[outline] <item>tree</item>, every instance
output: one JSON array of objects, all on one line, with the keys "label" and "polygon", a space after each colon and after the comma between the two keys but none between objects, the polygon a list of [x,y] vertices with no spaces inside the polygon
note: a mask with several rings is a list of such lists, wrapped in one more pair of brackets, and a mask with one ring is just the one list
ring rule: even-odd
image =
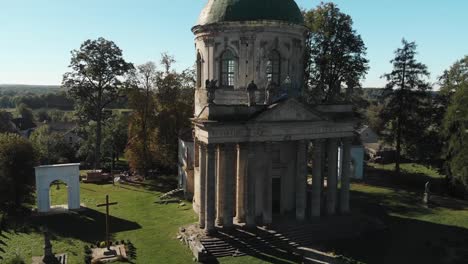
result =
[{"label": "tree", "polygon": [[11,133],[15,132],[15,130],[14,126],[11,121],[12,120],[12,116],[11,113],[4,111],[0,110],[0,133],[5,133],[9,132]]},{"label": "tree", "polygon": [[155,147],[152,138],[156,136],[157,122],[156,102],[155,93],[158,74],[155,63],[151,62],[138,66],[131,76],[130,81],[129,102],[130,106],[134,111],[131,116],[129,148],[128,147],[127,155],[133,168],[137,168],[142,170],[145,177],[147,176],[149,168],[153,166],[155,161],[155,153],[150,153],[150,150],[154,151]]},{"label": "tree", "polygon": [[31,134],[30,139],[36,154],[37,158],[41,164],[49,164],[68,163],[76,160],[76,155],[77,149],[72,145],[66,141],[63,134],[51,131],[49,125],[43,125],[37,129]]},{"label": "tree", "polygon": [[418,146],[419,141],[424,133],[426,127],[428,127],[427,116],[428,103],[430,86],[425,79],[430,75],[425,65],[416,61],[416,44],[403,39],[402,42],[403,47],[395,50],[395,58],[391,60],[393,67],[393,71],[383,76],[387,81],[386,88],[388,95],[385,105],[381,113],[381,117],[386,127],[389,131],[385,139],[389,142],[396,144],[395,169],[396,173],[400,173],[400,167],[402,148],[403,143],[408,149]]},{"label": "tree", "polygon": [[157,90],[156,97],[156,102],[158,130],[156,140],[158,159],[159,164],[167,168],[174,168],[177,163],[178,139],[179,133],[184,130],[191,128],[190,118],[193,114],[194,91],[195,83],[194,73],[193,69],[186,70],[180,73],[173,70],[172,65],[175,61],[173,57],[163,53],[161,60],[161,64],[165,71],[159,71],[156,83]]},{"label": "tree", "polygon": [[448,170],[448,174],[455,182],[461,182],[465,187],[468,187],[468,55],[461,60],[457,61],[449,70],[445,71],[440,79],[441,83],[441,93],[444,99],[441,104],[446,103],[448,107],[442,122],[443,128],[442,132],[446,143],[444,153]]},{"label": "tree", "polygon": [[31,122],[35,121],[34,120],[33,112],[32,111],[26,104],[22,103],[17,106],[17,111],[18,113],[21,117],[22,118]]},{"label": "tree", "polygon": [[[305,75],[305,81],[307,89],[306,94],[306,99],[311,103],[333,102],[337,100],[341,100],[352,95],[353,89],[360,88],[360,80],[364,77],[368,70],[368,61],[365,57],[366,53],[366,48],[363,41],[353,28],[353,22],[350,16],[343,13],[340,10],[334,3],[323,3],[315,9],[305,13],[305,23],[309,30],[307,45]],[[346,96],[341,92],[344,85],[347,89]]]},{"label": "tree", "polygon": [[35,152],[30,142],[18,135],[6,133],[4,134],[0,134],[0,183],[0,207],[19,208],[23,202],[28,201],[33,191],[34,178]]},{"label": "tree", "polygon": [[133,68],[132,64],[125,61],[122,56],[122,50],[113,42],[102,38],[95,40],[88,40],[83,43],[79,50],[72,51],[72,56],[70,66],[72,71],[64,74],[62,85],[69,90],[69,94],[75,101],[75,107],[80,119],[87,122],[92,121],[96,121],[95,133],[96,137],[94,149],[94,168],[100,167],[102,132],[102,124],[105,117],[104,112],[105,108],[113,102],[120,96],[124,86],[123,78]]},{"label": "tree", "polygon": [[174,170],[177,163],[178,139],[180,131],[186,130],[191,128],[190,118],[193,114],[194,90],[195,82],[194,71],[191,69],[180,72],[175,71],[172,66],[175,61],[173,57],[163,53],[160,62],[162,70],[157,70],[152,66],[146,66],[139,68],[133,81],[133,87],[130,91],[130,105],[133,110],[129,127],[129,143],[126,150],[126,156],[132,169],[140,172],[157,166],[165,169]]}]

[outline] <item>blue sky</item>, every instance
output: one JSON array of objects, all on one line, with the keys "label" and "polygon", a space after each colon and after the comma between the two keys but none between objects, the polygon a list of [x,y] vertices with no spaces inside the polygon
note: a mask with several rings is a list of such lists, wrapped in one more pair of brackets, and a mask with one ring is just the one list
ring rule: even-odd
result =
[{"label": "blue sky", "polygon": [[[176,57],[178,70],[192,66],[194,59],[194,51],[193,36],[190,30],[207,0],[0,0],[0,83],[29,84],[60,84],[62,76],[67,70],[70,58],[70,51],[79,47],[84,40],[101,36],[112,40],[123,49],[125,58],[129,61],[138,64],[151,60],[158,60],[162,52],[168,52]],[[390,62],[394,50],[399,47],[403,37],[418,44],[419,60],[428,65],[433,81],[455,61],[468,54],[468,0],[335,0],[342,11],[352,16],[356,29],[362,36],[367,46],[371,69],[364,83],[366,87],[384,86],[385,81],[379,76],[391,70]],[[321,1],[313,0],[296,0],[300,7],[307,9],[315,7]]]}]

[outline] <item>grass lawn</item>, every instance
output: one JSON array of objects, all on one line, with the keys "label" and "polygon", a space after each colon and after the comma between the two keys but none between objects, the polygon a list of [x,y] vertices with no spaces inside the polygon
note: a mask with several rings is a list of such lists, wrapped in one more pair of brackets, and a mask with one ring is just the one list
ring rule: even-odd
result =
[{"label": "grass lawn", "polygon": [[[103,202],[107,193],[112,201],[120,202],[117,206],[111,207],[111,229],[116,240],[130,239],[137,248],[137,259],[133,262],[146,264],[159,263],[192,263],[191,252],[175,238],[179,227],[197,221],[188,201],[184,207],[177,204],[159,205],[154,202],[160,193],[152,187],[145,188],[125,186],[81,184],[81,200],[89,209],[77,215],[59,215],[25,220],[26,224],[17,223],[17,228],[12,227],[0,237],[0,256],[5,260],[12,258],[17,251],[29,263],[31,255],[42,255],[43,239],[37,229],[42,225],[47,226],[54,236],[52,241],[55,252],[68,252],[71,263],[83,263],[83,246],[104,239],[104,208],[97,208],[95,205]],[[468,255],[468,202],[451,199],[439,199],[436,206],[428,209],[421,205],[422,193],[425,186],[413,185],[413,180],[407,185],[399,181],[395,183],[386,167],[380,168],[376,165],[370,168],[371,173],[366,181],[352,183],[351,205],[355,213],[373,216],[380,220],[387,226],[387,230],[376,233],[363,234],[360,238],[328,242],[320,247],[365,263],[448,263],[467,263]],[[410,164],[403,167],[406,177],[416,177],[423,183],[428,177],[437,179],[442,177],[428,168]],[[247,263],[266,263],[259,259],[247,256],[239,258],[223,258],[218,261],[226,264]],[[52,187],[51,196],[53,204],[64,204],[66,200],[66,189],[61,187],[59,191]]]},{"label": "grass lawn", "polygon": [[[429,168],[415,164],[404,164],[402,167],[403,173],[401,177],[408,177],[406,184],[404,180],[399,179],[397,184],[391,179],[394,175],[388,172],[395,167],[391,165],[379,168],[380,165],[371,165],[378,171],[373,171],[374,175],[369,175],[369,179],[363,182],[356,182],[352,184],[351,204],[353,212],[374,216],[382,221],[387,227],[386,231],[377,233],[365,234],[361,238],[339,241],[333,241],[327,244],[327,249],[366,263],[432,263],[436,264],[453,263],[468,263],[468,202],[440,196],[434,197],[435,205],[430,208],[425,208],[421,202],[424,190],[424,181],[428,179],[442,179],[443,177]],[[419,189],[414,187],[415,178],[422,182]]]},{"label": "grass lawn", "polygon": [[[90,209],[77,215],[58,215],[29,220],[28,228],[19,228],[16,232],[12,230],[3,233],[4,237],[0,238],[6,243],[2,247],[5,252],[0,254],[5,260],[14,256],[17,251],[29,263],[32,255],[42,255],[43,239],[36,229],[42,225],[47,226],[54,236],[52,243],[56,252],[68,252],[70,259],[70,263],[83,263],[83,246],[104,239],[105,221],[105,208],[96,208],[97,204],[104,202],[106,193],[110,195],[110,200],[120,202],[111,208],[111,229],[114,234],[114,240],[130,239],[137,249],[137,258],[136,263],[187,263],[192,262],[191,252],[175,238],[179,226],[196,221],[196,217],[191,208],[191,204],[187,203],[182,207],[177,204],[160,205],[155,203],[157,192],[135,187],[104,185],[81,184],[81,201]],[[58,190],[51,188],[52,203],[61,204],[66,203],[66,196],[65,187]]]}]

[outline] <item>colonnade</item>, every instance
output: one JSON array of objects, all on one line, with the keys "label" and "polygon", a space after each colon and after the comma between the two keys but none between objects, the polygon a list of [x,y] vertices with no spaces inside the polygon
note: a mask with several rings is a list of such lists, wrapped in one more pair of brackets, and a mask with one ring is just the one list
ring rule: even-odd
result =
[{"label": "colonnade", "polygon": [[[261,142],[214,144],[205,144],[197,141],[198,153],[195,154],[195,160],[198,164],[200,174],[199,187],[199,226],[209,235],[215,232],[215,224],[224,228],[232,228],[235,221],[239,223],[245,223],[246,227],[251,228],[261,224],[267,226],[272,223],[272,201],[273,197],[272,188],[272,142]],[[351,168],[351,138],[335,139],[319,139],[313,140],[313,158],[312,181],[310,201],[307,201],[308,152],[309,140],[294,141],[297,156],[289,158],[295,159],[295,167],[294,192],[285,194],[295,196],[295,216],[297,221],[303,221],[308,217],[318,217],[325,211],[327,215],[335,215],[338,209],[340,213],[348,213],[350,209],[349,202],[349,192]],[[338,148],[340,144],[343,149],[341,187],[338,194]],[[322,191],[324,166],[327,166],[327,187],[325,199],[325,210],[322,209]],[[256,202],[259,197],[262,206],[256,206]],[[255,186],[261,181],[261,186]],[[255,212],[260,208],[261,212]]]}]

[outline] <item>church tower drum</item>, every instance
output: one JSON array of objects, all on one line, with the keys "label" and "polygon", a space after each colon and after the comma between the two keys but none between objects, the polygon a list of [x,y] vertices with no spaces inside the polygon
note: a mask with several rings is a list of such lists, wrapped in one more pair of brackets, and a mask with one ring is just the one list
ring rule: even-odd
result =
[{"label": "church tower drum", "polygon": [[274,97],[287,96],[291,97],[299,94],[303,84],[303,69],[306,30],[301,12],[294,0],[209,0],[207,4],[201,13],[197,25],[192,28],[195,37],[197,77],[195,108],[196,117],[210,101],[208,97],[211,84],[205,81],[216,81],[216,91],[212,95],[213,103],[221,105],[243,105],[248,104],[247,88],[253,83],[258,87],[254,95],[256,104],[268,104]]}]

